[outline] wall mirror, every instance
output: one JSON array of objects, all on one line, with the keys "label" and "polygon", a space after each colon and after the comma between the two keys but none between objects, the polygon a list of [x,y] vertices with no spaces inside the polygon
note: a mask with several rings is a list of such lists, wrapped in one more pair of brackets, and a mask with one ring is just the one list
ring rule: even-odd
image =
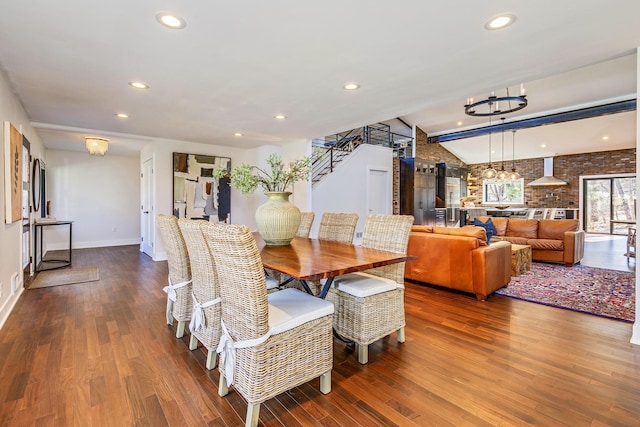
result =
[{"label": "wall mirror", "polygon": [[36,158],[33,163],[32,174],[32,200],[33,210],[36,212],[40,210],[41,192],[41,167],[40,160]]},{"label": "wall mirror", "polygon": [[177,218],[202,219],[213,222],[230,223],[230,181],[228,177],[218,179],[214,177],[214,171],[219,169],[230,171],[231,167],[231,159],[227,157],[181,153],[173,152],[173,169],[174,173],[173,184],[173,213]]}]

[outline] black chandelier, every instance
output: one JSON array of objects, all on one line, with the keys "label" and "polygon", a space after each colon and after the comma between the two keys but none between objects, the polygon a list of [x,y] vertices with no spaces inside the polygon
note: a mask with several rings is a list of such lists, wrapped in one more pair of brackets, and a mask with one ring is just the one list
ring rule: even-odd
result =
[{"label": "black chandelier", "polygon": [[520,84],[520,95],[516,96],[511,96],[509,92],[509,88],[506,88],[506,96],[498,96],[492,91],[489,97],[486,99],[475,102],[473,98],[468,98],[467,102],[464,106],[465,110],[465,114],[472,116],[483,117],[492,116],[500,114],[506,114],[521,110],[526,107],[528,103],[525,92],[524,85]]}]

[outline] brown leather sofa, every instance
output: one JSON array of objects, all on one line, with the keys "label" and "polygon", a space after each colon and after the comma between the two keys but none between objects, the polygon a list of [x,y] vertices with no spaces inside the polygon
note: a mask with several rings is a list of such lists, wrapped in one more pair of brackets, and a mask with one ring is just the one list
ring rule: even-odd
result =
[{"label": "brown leather sofa", "polygon": [[[512,219],[505,217],[492,217],[492,221],[499,237],[514,244],[530,245],[532,249],[532,260],[537,261],[564,263],[569,267],[580,261],[584,255],[584,231],[578,229],[579,225],[578,219],[551,220],[525,219]],[[488,217],[479,215],[478,220],[486,222]]]},{"label": "brown leather sofa", "polygon": [[486,231],[480,227],[451,228],[423,226],[413,226],[409,239],[407,253],[418,258],[405,264],[405,278],[416,281],[432,284],[475,294],[478,300],[484,301],[488,295],[509,283],[511,276],[511,243],[504,241],[486,245]]}]

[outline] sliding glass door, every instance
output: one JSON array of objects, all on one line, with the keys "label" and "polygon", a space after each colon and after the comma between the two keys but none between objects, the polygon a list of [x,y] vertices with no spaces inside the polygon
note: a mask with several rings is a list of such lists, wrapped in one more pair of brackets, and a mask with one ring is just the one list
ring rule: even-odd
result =
[{"label": "sliding glass door", "polygon": [[585,232],[592,233],[621,234],[626,235],[629,225],[635,224],[636,186],[636,177],[612,177],[610,178],[596,178],[584,180],[584,194]]}]

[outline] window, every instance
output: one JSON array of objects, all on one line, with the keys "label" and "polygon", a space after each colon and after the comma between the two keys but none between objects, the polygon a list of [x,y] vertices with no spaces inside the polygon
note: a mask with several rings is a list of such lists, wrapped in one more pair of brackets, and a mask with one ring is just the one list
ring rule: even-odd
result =
[{"label": "window", "polygon": [[495,180],[483,180],[483,204],[503,205],[518,204],[524,204],[524,179],[522,178],[515,181],[506,181],[502,182]]}]

